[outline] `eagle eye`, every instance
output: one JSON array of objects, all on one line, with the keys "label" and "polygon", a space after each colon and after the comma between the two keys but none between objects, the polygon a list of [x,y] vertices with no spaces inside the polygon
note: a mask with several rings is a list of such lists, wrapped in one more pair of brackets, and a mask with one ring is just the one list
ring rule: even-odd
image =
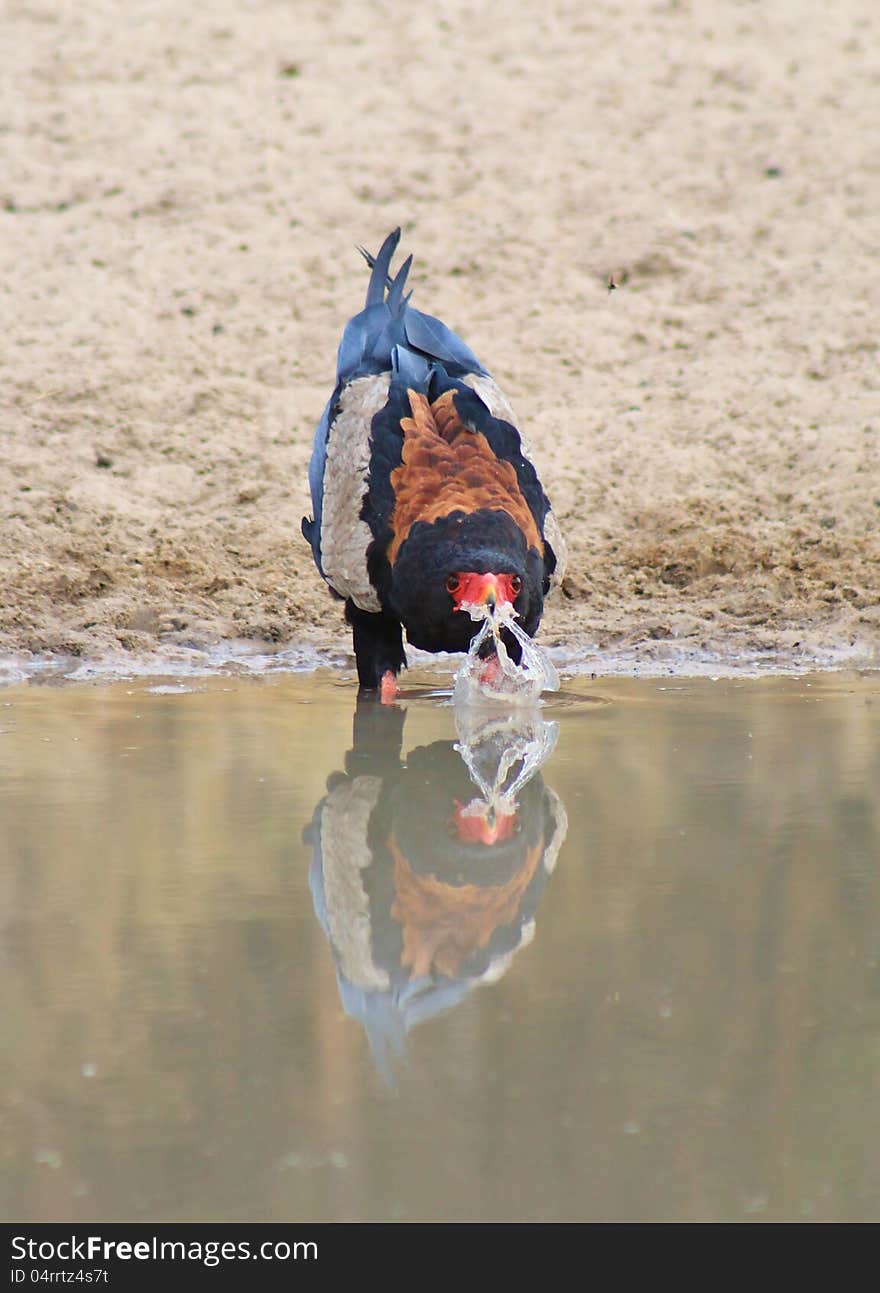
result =
[{"label": "eagle eye", "polygon": [[522,581],[519,575],[513,575],[511,579],[511,587],[514,593],[517,594],[521,591],[522,585]]},{"label": "eagle eye", "polygon": [[459,590],[461,582],[457,574],[450,574],[445,580],[445,588],[450,594],[454,594]]}]

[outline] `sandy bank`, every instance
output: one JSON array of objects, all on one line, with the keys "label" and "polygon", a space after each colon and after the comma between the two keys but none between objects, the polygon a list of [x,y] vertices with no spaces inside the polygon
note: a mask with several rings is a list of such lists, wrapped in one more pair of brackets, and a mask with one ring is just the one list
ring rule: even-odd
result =
[{"label": "sandy bank", "polygon": [[373,245],[401,222],[419,304],[457,328],[504,385],[531,439],[570,547],[570,575],[545,620],[543,641],[573,653],[781,654],[788,659],[874,658],[880,646],[880,384],[876,324],[880,288],[880,152],[877,145],[880,15],[873,0],[791,4],[558,4],[543,18],[528,4],[447,5],[445,18],[368,4],[217,3],[192,12],[163,3],[48,7],[26,0],[8,7],[0,29],[12,78],[0,115],[6,160],[0,182],[0,653],[138,654],[244,639],[304,649],[345,649],[340,610],[321,585],[299,532],[312,430],[330,388],[339,329],[361,301],[365,273],[352,244]]}]

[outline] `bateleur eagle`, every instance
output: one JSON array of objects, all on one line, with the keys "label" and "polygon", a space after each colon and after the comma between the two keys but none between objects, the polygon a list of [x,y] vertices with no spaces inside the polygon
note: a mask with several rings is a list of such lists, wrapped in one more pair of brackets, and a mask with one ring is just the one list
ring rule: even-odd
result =
[{"label": "bateleur eagle", "polygon": [[[384,699],[395,695],[397,674],[405,664],[402,629],[411,645],[429,651],[465,652],[479,626],[465,607],[480,603],[491,615],[511,604],[520,626],[531,636],[537,631],[548,589],[561,575],[561,541],[549,504],[503,393],[466,344],[440,321],[413,308],[404,292],[411,255],[392,279],[389,267],[400,238],[399,228],[388,235],[376,257],[363,251],[371,270],[364,309],[347,324],[338,350],[336,386],[317,427],[309,472],[313,514],[301,524],[320,573],[336,595],[345,599],[361,690],[380,689]],[[501,635],[513,660],[521,659],[520,644],[502,627]]]}]

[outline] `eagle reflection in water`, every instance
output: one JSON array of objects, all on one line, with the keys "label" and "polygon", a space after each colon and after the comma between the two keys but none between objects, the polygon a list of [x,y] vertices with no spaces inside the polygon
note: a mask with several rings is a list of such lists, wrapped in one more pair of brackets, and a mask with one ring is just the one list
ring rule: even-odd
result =
[{"label": "eagle reflection in water", "polygon": [[542,719],[538,708],[505,713],[495,710],[455,710],[458,741],[436,741],[401,757],[405,710],[361,701],[354,714],[353,744],[345,759],[345,771],[333,774],[303,836],[312,848],[310,883],[316,913],[332,947],[342,1005],[366,1030],[378,1070],[392,1084],[394,1064],[403,1058],[405,1035],[411,1027],[457,1005],[478,984],[495,982],[505,973],[517,951],[532,940],[536,908],[567,832],[567,819],[559,797],[545,785],[539,770],[555,745],[557,726]]}]

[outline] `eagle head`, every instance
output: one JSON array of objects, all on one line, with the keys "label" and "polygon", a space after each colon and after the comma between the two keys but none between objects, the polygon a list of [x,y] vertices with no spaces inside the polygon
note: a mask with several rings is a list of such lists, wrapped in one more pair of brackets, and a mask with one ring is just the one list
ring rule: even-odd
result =
[{"label": "eagle head", "polygon": [[[389,601],[405,628],[410,644],[426,651],[466,652],[480,623],[470,615],[470,607],[482,607],[491,615],[502,613],[510,606],[526,633],[534,633],[543,609],[543,562],[536,549],[528,547],[523,532],[506,512],[482,509],[471,513],[457,512],[430,523],[420,522],[413,525],[392,566]],[[519,661],[520,647],[512,635],[501,632],[512,659]]]}]

